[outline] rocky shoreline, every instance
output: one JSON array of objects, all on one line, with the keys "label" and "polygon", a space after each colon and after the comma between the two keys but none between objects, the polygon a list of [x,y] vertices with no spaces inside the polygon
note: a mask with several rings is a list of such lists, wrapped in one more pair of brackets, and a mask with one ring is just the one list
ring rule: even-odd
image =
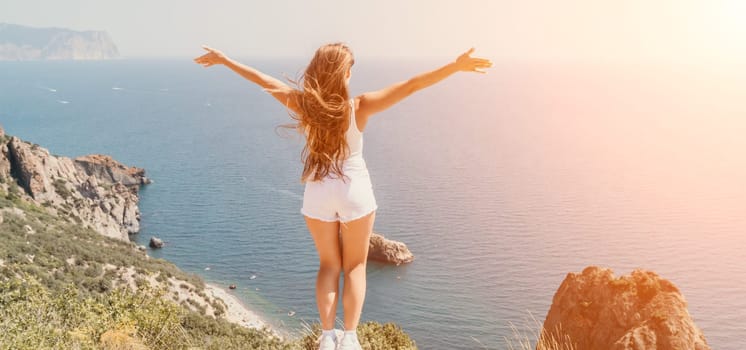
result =
[{"label": "rocky shoreline", "polygon": [[[24,141],[16,137],[7,137],[0,126],[0,177],[6,180],[0,186],[4,189],[46,208],[55,215],[91,228],[106,236],[125,241],[129,241],[129,235],[139,232],[140,226],[140,211],[138,205],[138,187],[151,181],[144,176],[144,169],[126,166],[105,155],[89,155],[73,159],[66,157],[52,155],[48,150],[36,144]],[[19,186],[21,190],[17,190],[15,185]]]},{"label": "rocky shoreline", "polygon": [[[43,147],[5,134],[4,129],[0,125],[0,177],[3,181],[0,186],[4,191],[44,208],[52,215],[94,230],[104,236],[127,242],[131,235],[140,231],[139,187],[151,183],[142,168],[127,166],[106,155],[95,154],[74,158],[53,155]],[[209,316],[219,314],[214,307],[216,299],[222,300],[224,311],[221,315],[228,321],[249,328],[269,328],[269,324],[248,308],[234,295],[214,284],[205,284],[205,293],[200,292],[193,284],[171,278],[161,284],[155,276],[147,276],[146,280],[152,285],[166,285],[175,301],[193,310],[203,308]],[[138,275],[134,268],[109,265],[105,269],[126,271],[122,274],[126,284],[134,290]],[[149,255],[141,253],[144,259],[149,259]]]},{"label": "rocky shoreline", "polygon": [[208,294],[214,298],[219,298],[225,303],[226,309],[225,319],[230,322],[249,328],[261,329],[266,328],[270,329],[270,325],[256,313],[252,311],[235,295],[219,285],[211,283],[206,283],[206,290]]}]

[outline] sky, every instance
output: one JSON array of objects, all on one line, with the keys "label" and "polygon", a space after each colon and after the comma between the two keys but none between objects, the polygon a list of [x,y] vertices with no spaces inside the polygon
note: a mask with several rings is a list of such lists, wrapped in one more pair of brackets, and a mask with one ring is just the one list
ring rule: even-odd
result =
[{"label": "sky", "polygon": [[473,46],[478,54],[497,60],[563,60],[620,61],[742,62],[746,56],[746,1],[738,0],[563,0],[534,0],[512,1],[490,0],[392,0],[358,1],[352,0],[298,1],[279,0],[265,1],[216,0],[212,1],[174,0],[0,0],[0,22],[42,27],[63,27],[78,30],[106,30],[113,38],[123,57],[181,57],[199,54],[202,43],[218,48],[231,55],[254,57],[309,57],[320,44],[337,41],[347,42],[358,57],[447,57],[456,55]]}]

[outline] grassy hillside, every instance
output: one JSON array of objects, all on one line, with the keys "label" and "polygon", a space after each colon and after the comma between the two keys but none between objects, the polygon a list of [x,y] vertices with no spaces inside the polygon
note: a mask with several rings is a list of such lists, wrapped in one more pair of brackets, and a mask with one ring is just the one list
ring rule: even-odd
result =
[{"label": "grassy hillside", "polygon": [[[212,300],[205,295],[204,282],[199,276],[183,272],[165,260],[151,258],[131,243],[105,237],[92,230],[50,214],[46,209],[22,198],[19,188],[11,179],[0,179],[8,185],[8,191],[0,191],[0,349],[280,349],[312,349],[318,330],[318,325],[312,325],[303,339],[280,340],[268,330],[247,329],[219,318],[225,311],[222,300]],[[415,349],[414,343],[398,326],[369,322],[361,326],[360,335],[366,349]],[[186,299],[178,296],[180,288],[188,292]]]}]

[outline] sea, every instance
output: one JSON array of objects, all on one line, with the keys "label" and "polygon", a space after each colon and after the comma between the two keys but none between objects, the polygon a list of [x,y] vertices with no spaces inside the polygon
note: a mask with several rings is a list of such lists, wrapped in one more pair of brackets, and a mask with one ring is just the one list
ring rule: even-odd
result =
[{"label": "sea", "polygon": [[[415,340],[420,349],[506,349],[515,332],[530,337],[542,322],[565,275],[592,265],[611,268],[619,276],[638,268],[651,270],[676,284],[687,300],[690,314],[714,350],[742,350],[746,345],[746,68],[734,65],[654,62],[564,62],[497,60],[487,74],[459,73],[370,118],[364,134],[364,152],[378,205],[374,231],[406,244],[416,257],[413,263],[396,266],[370,263],[362,321],[395,322]],[[7,133],[38,144],[58,155],[73,157],[94,153],[107,154],[128,165],[142,167],[154,182],[140,189],[141,231],[131,239],[145,245],[152,235],[167,241],[164,249],[147,251],[217,285],[236,284],[235,295],[279,330],[296,335],[318,318],[314,294],[318,259],[300,211],[304,186],[300,183],[302,136],[280,126],[292,122],[285,108],[260,88],[221,66],[205,68],[185,58],[103,60],[97,61],[0,62],[0,121]],[[351,95],[379,89],[448,63],[446,59],[377,59],[358,59],[350,83]],[[246,58],[238,59],[276,77],[298,78],[307,62],[305,58]]]}]

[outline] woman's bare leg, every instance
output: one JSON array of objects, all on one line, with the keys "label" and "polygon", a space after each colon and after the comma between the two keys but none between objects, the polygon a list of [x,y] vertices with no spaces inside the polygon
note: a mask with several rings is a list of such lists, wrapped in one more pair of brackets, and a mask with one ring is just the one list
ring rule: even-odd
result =
[{"label": "woman's bare leg", "polygon": [[323,330],[330,330],[334,328],[336,316],[336,309],[338,301],[339,283],[340,274],[342,267],[342,263],[339,239],[340,226],[338,222],[327,222],[305,217],[308,228],[314,240],[319,256],[319,268],[317,276],[316,289],[316,301]]},{"label": "woman's bare leg", "polygon": [[343,224],[341,229],[342,241],[342,265],[345,277],[343,290],[344,322],[345,331],[356,330],[358,324],[362,313],[366,290],[366,266],[369,247],[369,242],[375,218],[375,211],[370,214],[362,218]]}]

